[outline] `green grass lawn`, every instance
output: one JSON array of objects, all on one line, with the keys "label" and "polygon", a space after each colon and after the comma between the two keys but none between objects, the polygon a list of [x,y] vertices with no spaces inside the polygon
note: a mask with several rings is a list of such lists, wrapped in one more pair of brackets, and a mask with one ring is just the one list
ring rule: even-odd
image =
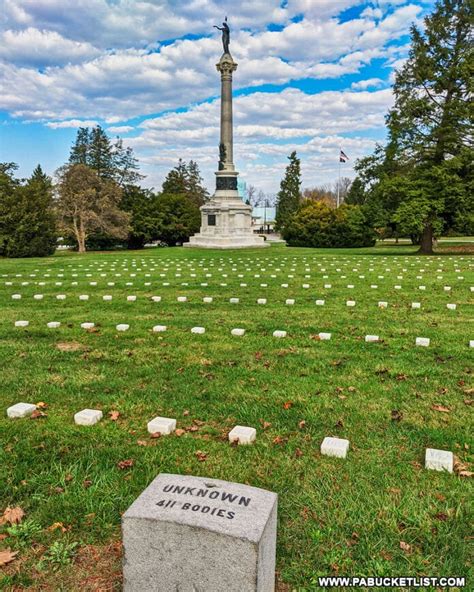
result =
[{"label": "green grass lawn", "polygon": [[[360,250],[309,250],[277,246],[257,251],[207,252],[175,248],[79,255],[65,252],[48,259],[0,260],[0,516],[7,506],[23,508],[25,515],[19,526],[0,525],[0,549],[19,551],[14,561],[0,569],[0,590],[120,590],[120,517],[131,503],[159,472],[201,475],[258,486],[279,493],[277,567],[280,590],[315,590],[317,575],[400,575],[459,576],[472,574],[472,480],[458,473],[473,471],[472,362],[474,266],[469,254],[417,258],[413,246],[391,246]],[[450,450],[458,457],[455,474],[424,470],[425,447]],[[151,439],[145,427],[148,421],[158,415],[174,417],[186,434]],[[13,420],[6,418],[6,408],[20,401],[47,404],[42,418]],[[323,457],[318,450],[325,435],[350,439],[350,449],[346,460]],[[226,436],[235,424],[257,427],[257,442],[251,447],[232,447]],[[104,421],[89,428],[74,425],[73,414],[84,408],[102,409]],[[430,348],[414,347],[415,337],[430,337]],[[333,333],[330,342],[314,339],[320,331]],[[247,329],[244,338],[229,335],[234,327]],[[380,343],[364,343],[366,334],[380,335]],[[169,327],[165,334],[150,331],[157,323]],[[286,339],[272,338],[273,330],[287,330]],[[193,326],[206,327],[204,336],[189,333]],[[85,320],[97,324],[90,332],[79,327]],[[117,323],[131,324],[127,333],[116,332]],[[13,327],[19,319],[31,322],[27,329]],[[47,329],[47,321],[61,321],[60,329]],[[122,470],[117,463],[132,459],[132,466]],[[412,301],[421,302],[421,310],[411,310]],[[79,301],[78,294],[90,294],[90,301]],[[126,302],[127,294],[136,294],[137,302]],[[202,303],[203,296],[213,296],[213,304]],[[116,422],[109,417],[111,410],[120,412]],[[113,294],[112,302],[103,302],[103,294]],[[295,306],[285,306],[286,298],[295,298]],[[388,309],[379,309],[378,301],[388,301]],[[348,298],[357,301],[354,309],[346,306]],[[178,304],[176,296],[187,296],[188,302]],[[160,303],[151,302],[152,294],[163,297]],[[257,305],[256,298],[267,298],[267,305]],[[457,303],[457,310],[447,310],[446,303]],[[67,294],[66,301],[55,300],[56,294]],[[231,296],[240,298],[240,304],[228,303]],[[317,298],[326,300],[325,306],[314,305]],[[33,300],[33,294],[44,294],[43,300]]]}]

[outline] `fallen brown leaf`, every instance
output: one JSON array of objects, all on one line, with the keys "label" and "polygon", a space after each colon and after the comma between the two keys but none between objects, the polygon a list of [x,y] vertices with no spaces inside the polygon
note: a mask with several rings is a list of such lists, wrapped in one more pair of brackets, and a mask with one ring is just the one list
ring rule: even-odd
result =
[{"label": "fallen brown leaf", "polygon": [[23,518],[25,514],[21,507],[15,507],[13,508],[7,507],[3,514],[3,521],[12,524],[19,524]]},{"label": "fallen brown leaf", "polygon": [[54,523],[48,527],[48,531],[54,531],[60,529],[62,533],[67,532],[68,529],[65,527],[64,526],[62,522],[56,522]]},{"label": "fallen brown leaf", "polygon": [[137,445],[142,446],[146,446],[148,445],[148,441],[142,440],[137,440]]},{"label": "fallen brown leaf", "polygon": [[44,412],[40,410],[37,409],[33,411],[30,416],[30,419],[38,419],[47,417],[47,414]]},{"label": "fallen brown leaf", "polygon": [[122,470],[124,470],[130,468],[133,466],[134,462],[132,459],[125,459],[127,460],[119,461],[116,466]]},{"label": "fallen brown leaf", "polygon": [[111,421],[117,421],[120,416],[120,412],[116,410],[113,410],[109,412],[109,417]]},{"label": "fallen brown leaf", "polygon": [[399,545],[402,550],[408,553],[411,552],[411,545],[401,540]]},{"label": "fallen brown leaf", "polygon": [[291,408],[293,404],[292,401],[288,401],[283,404],[283,409],[287,410]]},{"label": "fallen brown leaf", "polygon": [[150,438],[155,439],[157,439],[161,437],[161,433],[159,432],[155,432],[150,434]]},{"label": "fallen brown leaf", "polygon": [[36,403],[36,407],[40,409],[44,409],[48,408],[48,404],[42,401]]},{"label": "fallen brown leaf", "polygon": [[446,413],[450,413],[451,411],[451,409],[438,404],[435,404],[431,406],[431,409],[436,411]]},{"label": "fallen brown leaf", "polygon": [[203,462],[207,460],[208,456],[208,453],[206,453],[200,450],[195,451],[195,455],[197,458],[199,462]]},{"label": "fallen brown leaf", "polygon": [[10,548],[8,548],[4,550],[0,550],[0,566],[5,565],[13,561],[18,553],[17,551],[13,551],[12,552]]},{"label": "fallen brown leaf", "polygon": [[179,429],[176,429],[174,433],[175,433],[176,436],[180,437],[186,433],[186,430],[178,428]]}]

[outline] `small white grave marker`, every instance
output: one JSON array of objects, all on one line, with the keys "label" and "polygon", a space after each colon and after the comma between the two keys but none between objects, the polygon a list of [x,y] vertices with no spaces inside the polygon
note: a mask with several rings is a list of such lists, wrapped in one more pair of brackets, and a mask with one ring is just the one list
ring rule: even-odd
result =
[{"label": "small white grave marker", "polygon": [[436,449],[427,448],[425,454],[425,468],[439,471],[443,471],[445,470],[452,474],[453,471],[454,457],[452,452]]},{"label": "small white grave marker", "polygon": [[295,299],[286,299],[285,304],[288,305],[294,305],[295,303]]},{"label": "small white grave marker", "polygon": [[277,330],[273,332],[273,337],[279,338],[283,338],[287,336],[287,331]]},{"label": "small white grave marker", "polygon": [[230,442],[236,442],[240,445],[247,445],[251,444],[255,441],[256,437],[256,429],[252,427],[242,426],[235,426],[229,433],[228,438]]},{"label": "small white grave marker", "polygon": [[417,337],[415,343],[416,346],[429,347],[430,343],[430,339],[428,338],[421,337]]},{"label": "small white grave marker", "polygon": [[375,335],[366,335],[365,338],[365,342],[367,343],[378,342],[379,340],[379,336]]},{"label": "small white grave marker", "polygon": [[350,307],[354,307],[356,306],[356,302],[352,300],[348,300],[346,303],[346,306]]},{"label": "small white grave marker", "polygon": [[48,328],[59,328],[61,324],[60,322],[48,322],[47,325]]},{"label": "small white grave marker", "polygon": [[231,330],[231,335],[236,336],[243,336],[245,333],[245,329],[239,328],[235,328]]},{"label": "small white grave marker", "polygon": [[167,327],[163,325],[157,325],[153,327],[153,332],[165,332],[167,329]]},{"label": "small white grave marker", "polygon": [[321,445],[321,454],[327,456],[342,458],[346,458],[350,443],[349,444],[349,440],[345,439],[330,437],[325,437]]},{"label": "small white grave marker", "polygon": [[7,416],[12,419],[28,417],[36,410],[36,405],[27,403],[20,402],[12,406],[7,409]]},{"label": "small white grave marker", "polygon": [[14,323],[15,327],[27,327],[29,325],[29,321],[21,320],[17,321]]},{"label": "small white grave marker", "polygon": [[324,332],[320,332],[318,335],[319,339],[322,340],[331,340],[331,338],[332,334],[330,333]]},{"label": "small white grave marker", "polygon": [[117,325],[116,326],[116,330],[120,332],[124,332],[128,330],[130,327],[130,325],[126,324],[119,324]]},{"label": "small white grave marker", "polygon": [[191,329],[191,333],[196,334],[204,334],[205,332],[205,328],[203,327],[194,327]]},{"label": "small white grave marker", "polygon": [[325,304],[325,300],[321,299],[319,299],[315,301],[315,304],[318,306],[324,306]]},{"label": "small white grave marker", "polygon": [[456,310],[457,306],[457,305],[453,303],[449,303],[445,306],[447,306],[447,309],[452,310]]},{"label": "small white grave marker", "polygon": [[421,307],[421,303],[417,302],[412,302],[411,307],[413,309],[420,309]]},{"label": "small white grave marker", "polygon": [[77,425],[88,426],[94,425],[100,421],[103,416],[103,412],[100,410],[85,409],[76,413],[74,416],[74,421]]},{"label": "small white grave marker", "polygon": [[86,329],[92,329],[95,325],[94,323],[90,322],[85,322],[80,324],[81,328]]},{"label": "small white grave marker", "polygon": [[147,429],[150,434],[159,433],[162,435],[168,435],[172,433],[176,428],[176,419],[157,416],[147,424]]}]

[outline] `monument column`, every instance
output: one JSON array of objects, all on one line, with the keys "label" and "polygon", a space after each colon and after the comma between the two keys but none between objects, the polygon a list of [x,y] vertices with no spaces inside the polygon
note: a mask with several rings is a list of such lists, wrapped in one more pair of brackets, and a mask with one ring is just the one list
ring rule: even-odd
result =
[{"label": "monument column", "polygon": [[223,162],[224,168],[234,170],[233,157],[233,127],[232,104],[232,73],[237,69],[237,65],[230,54],[224,54],[216,67],[221,74],[221,128],[220,145],[224,148],[221,160],[223,155]]},{"label": "monument column", "polygon": [[235,170],[233,159],[233,127],[232,104],[232,74],[237,68],[237,63],[235,63],[230,53],[224,53],[216,66],[221,75],[221,107],[220,130],[219,159],[218,171],[216,173],[216,196],[220,196],[229,199],[239,199],[237,191],[237,178],[238,174]]},{"label": "monument column", "polygon": [[238,173],[235,169],[233,158],[233,125],[232,102],[232,74],[238,68],[229,51],[230,35],[230,29],[225,21],[222,28],[216,27],[223,32],[223,43],[224,51],[216,67],[221,76],[220,137],[218,171],[216,171],[216,190],[211,199],[201,207],[202,222],[200,232],[192,237],[182,246],[193,247],[227,249],[267,246],[263,238],[254,234],[252,227],[251,206],[243,203],[239,195],[237,181]]}]

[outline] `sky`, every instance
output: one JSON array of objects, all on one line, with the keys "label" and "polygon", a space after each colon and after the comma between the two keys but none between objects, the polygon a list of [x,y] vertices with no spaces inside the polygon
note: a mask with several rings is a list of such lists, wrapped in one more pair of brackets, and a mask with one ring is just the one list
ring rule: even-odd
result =
[{"label": "sky", "polygon": [[376,143],[385,140],[384,117],[394,101],[391,88],[395,70],[401,67],[408,53],[410,24],[422,25],[423,16],[433,9],[433,0],[0,0],[0,160],[19,164],[18,176],[28,176],[39,162],[49,175],[65,162],[79,126],[102,125],[111,137],[119,135],[138,157],[145,178],[141,184],[159,189],[165,176],[180,158],[196,161],[212,194],[218,158],[220,93],[220,78],[215,66],[222,53],[221,33],[212,27],[227,15],[231,31],[230,50],[239,67],[234,75],[234,159],[243,191],[249,184],[270,195],[277,193],[290,153],[295,149],[301,160],[303,188],[332,183],[338,179],[340,147],[349,157],[340,174],[353,178],[355,160],[372,152]]}]

